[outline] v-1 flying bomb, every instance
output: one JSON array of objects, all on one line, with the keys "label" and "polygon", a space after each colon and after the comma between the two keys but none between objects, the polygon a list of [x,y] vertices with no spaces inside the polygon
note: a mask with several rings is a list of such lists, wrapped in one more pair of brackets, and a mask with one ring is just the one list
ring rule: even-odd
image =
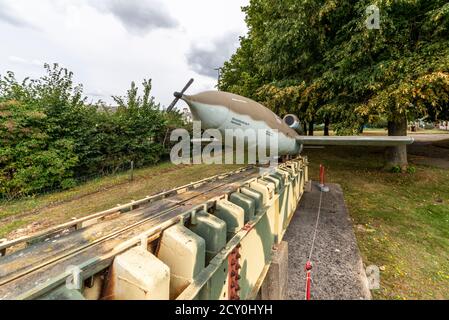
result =
[{"label": "v-1 flying bomb", "polygon": [[288,114],[282,119],[263,105],[245,97],[227,92],[217,91],[208,91],[193,95],[183,94],[194,80],[192,78],[182,92],[175,92],[175,100],[170,106],[170,111],[179,99],[183,100],[189,105],[194,121],[201,121],[202,129],[217,129],[224,135],[227,129],[234,130],[236,140],[242,140],[249,145],[258,143],[256,139],[248,139],[244,132],[247,129],[260,130],[266,130],[268,135],[277,135],[278,141],[278,155],[296,155],[301,153],[304,145],[348,145],[371,146],[393,146],[404,145],[413,143],[414,139],[406,136],[377,136],[373,137],[361,136],[304,136],[299,134],[300,120],[294,115]]}]

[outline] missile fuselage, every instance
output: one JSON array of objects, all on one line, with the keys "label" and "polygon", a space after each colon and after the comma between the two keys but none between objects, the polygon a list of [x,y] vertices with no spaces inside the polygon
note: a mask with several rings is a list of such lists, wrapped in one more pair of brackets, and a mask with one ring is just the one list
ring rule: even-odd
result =
[{"label": "missile fuselage", "polygon": [[255,135],[250,133],[259,133],[264,131],[268,138],[272,138],[277,140],[278,155],[291,155],[301,153],[302,145],[295,139],[297,132],[284,123],[282,119],[270,110],[259,103],[247,98],[231,93],[216,91],[207,91],[196,95],[183,95],[182,99],[189,105],[194,121],[201,121],[202,129],[218,129],[224,138],[226,134],[226,130],[232,130],[237,141],[244,143],[249,147],[256,147],[258,142]]}]

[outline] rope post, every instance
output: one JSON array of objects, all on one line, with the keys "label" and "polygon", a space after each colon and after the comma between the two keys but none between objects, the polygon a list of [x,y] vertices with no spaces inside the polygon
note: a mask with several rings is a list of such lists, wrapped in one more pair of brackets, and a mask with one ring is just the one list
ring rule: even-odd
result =
[{"label": "rope post", "polygon": [[305,296],[305,300],[311,300],[311,277],[312,263],[309,261],[308,260],[305,266],[306,276],[306,283]]},{"label": "rope post", "polygon": [[328,192],[330,191],[329,187],[325,186],[325,168],[321,163],[320,166],[320,182],[319,186],[321,191],[324,192]]}]

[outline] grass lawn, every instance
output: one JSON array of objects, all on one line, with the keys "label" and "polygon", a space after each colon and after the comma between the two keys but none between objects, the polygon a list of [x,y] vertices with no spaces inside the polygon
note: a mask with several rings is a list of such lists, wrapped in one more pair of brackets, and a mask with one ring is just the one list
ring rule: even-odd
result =
[{"label": "grass lawn", "polygon": [[26,198],[14,201],[0,203],[0,237],[16,237],[68,221],[74,217],[79,218],[83,216],[111,208],[119,204],[124,204],[133,200],[137,200],[156,193],[228,171],[235,170],[243,165],[186,165],[176,166],[168,162],[152,167],[135,170],[133,183],[129,181],[129,174],[125,173],[93,180],[69,190],[40,196]]},{"label": "grass lawn", "polygon": [[[327,168],[327,181],[341,184],[344,191],[346,203],[350,212],[362,257],[366,266],[373,264],[381,268],[381,289],[373,292],[374,299],[449,299],[449,171],[429,166],[416,165],[416,174],[400,174],[386,173],[381,170],[383,155],[383,149],[356,147],[330,147],[325,149],[306,149],[305,154],[309,156],[311,167],[311,178],[318,180],[319,163],[323,163]],[[449,140],[442,144],[447,145]]]}]

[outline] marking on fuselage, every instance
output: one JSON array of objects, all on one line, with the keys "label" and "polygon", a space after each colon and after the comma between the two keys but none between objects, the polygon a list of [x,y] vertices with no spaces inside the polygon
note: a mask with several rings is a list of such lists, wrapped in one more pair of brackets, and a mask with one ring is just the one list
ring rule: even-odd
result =
[{"label": "marking on fuselage", "polygon": [[244,103],[249,103],[246,101],[234,98],[231,99],[234,101]]},{"label": "marking on fuselage", "polygon": [[240,126],[244,125],[249,126],[249,123],[239,119],[237,119],[233,117],[232,116],[231,123],[239,126]]}]

